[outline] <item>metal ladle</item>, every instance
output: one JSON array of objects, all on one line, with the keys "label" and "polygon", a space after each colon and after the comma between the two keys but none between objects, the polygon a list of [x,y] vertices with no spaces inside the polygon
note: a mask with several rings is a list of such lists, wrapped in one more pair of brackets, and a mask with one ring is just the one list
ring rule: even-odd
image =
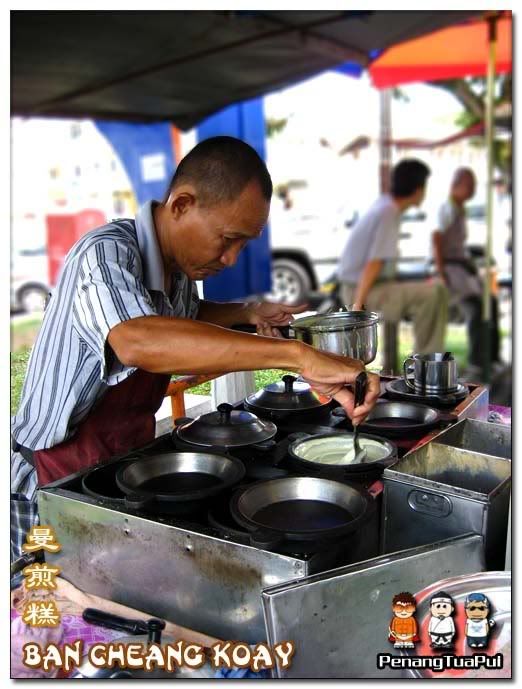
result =
[{"label": "metal ladle", "polygon": [[[355,382],[354,403],[354,408],[364,403],[364,401],[367,389],[368,379],[366,371],[362,371],[357,377]],[[353,463],[358,463],[363,461],[367,454],[366,449],[360,447],[358,438],[359,428],[359,424],[354,426],[354,447],[355,455]]]},{"label": "metal ladle", "polygon": [[[355,381],[354,392],[354,408],[362,404],[364,401],[367,389],[368,379],[366,371],[362,371],[357,377]],[[359,429],[359,424],[353,426],[353,438],[354,458],[350,463],[354,464],[362,462],[366,458],[367,454],[366,449],[360,446],[358,437]],[[347,452],[344,459],[348,460],[351,453]]]}]

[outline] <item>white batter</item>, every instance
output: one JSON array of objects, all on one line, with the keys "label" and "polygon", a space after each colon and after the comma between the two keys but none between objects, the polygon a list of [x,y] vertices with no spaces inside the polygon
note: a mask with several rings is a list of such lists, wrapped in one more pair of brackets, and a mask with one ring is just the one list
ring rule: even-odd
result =
[{"label": "white batter", "polygon": [[[355,456],[355,452],[352,435],[344,437],[336,437],[322,438],[304,441],[293,451],[299,458],[321,464],[336,465],[347,465],[353,463]],[[367,462],[376,461],[387,456],[387,451],[382,444],[375,440],[367,438],[359,437],[359,446],[366,451],[366,456],[362,462]]]}]

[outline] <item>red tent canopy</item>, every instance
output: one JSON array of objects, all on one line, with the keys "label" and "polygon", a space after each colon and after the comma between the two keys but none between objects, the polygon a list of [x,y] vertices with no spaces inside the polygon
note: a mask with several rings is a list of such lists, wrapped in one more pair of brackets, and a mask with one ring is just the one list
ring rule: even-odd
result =
[{"label": "red tent canopy", "polygon": [[[440,30],[426,36],[401,43],[388,49],[372,63],[369,70],[373,84],[378,88],[387,88],[411,82],[462,78],[469,76],[482,76],[487,72],[488,52],[488,24],[484,20],[467,22],[460,25]],[[497,23],[497,44],[496,73],[509,73],[512,68],[512,28],[511,13],[506,13]]]}]

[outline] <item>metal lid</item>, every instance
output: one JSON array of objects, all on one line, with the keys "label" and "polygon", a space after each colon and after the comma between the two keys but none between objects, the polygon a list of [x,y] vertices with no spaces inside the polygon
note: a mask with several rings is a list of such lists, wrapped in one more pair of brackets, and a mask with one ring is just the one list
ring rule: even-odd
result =
[{"label": "metal lid", "polygon": [[200,446],[238,447],[263,442],[273,437],[277,431],[277,427],[272,422],[259,419],[256,415],[246,411],[234,410],[231,404],[223,403],[217,407],[217,411],[202,415],[190,422],[182,425],[177,429],[177,433],[181,440]]},{"label": "metal lid", "polygon": [[315,392],[311,388],[309,384],[291,375],[284,375],[282,379],[267,386],[262,390],[248,396],[245,401],[249,405],[255,408],[266,411],[285,411],[308,410],[324,407],[329,403],[330,399]]},{"label": "metal lid", "polygon": [[377,324],[379,320],[378,314],[374,312],[362,311],[340,311],[333,314],[309,316],[292,321],[291,328],[294,330],[304,329],[316,332],[328,332],[340,330],[353,330]]}]

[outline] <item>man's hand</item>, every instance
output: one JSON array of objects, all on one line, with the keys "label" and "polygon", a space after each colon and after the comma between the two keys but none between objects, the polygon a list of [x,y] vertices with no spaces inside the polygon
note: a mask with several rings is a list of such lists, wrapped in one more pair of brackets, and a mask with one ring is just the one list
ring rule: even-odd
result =
[{"label": "man's hand", "polygon": [[256,326],[257,334],[272,337],[282,337],[278,328],[284,326],[289,325],[294,319],[292,315],[302,313],[308,309],[308,304],[303,304],[292,306],[282,304],[266,302],[259,302],[248,305],[248,322]]},{"label": "man's hand", "polygon": [[375,404],[380,394],[380,380],[378,374],[368,373],[368,385],[364,403],[354,409],[354,394],[346,385],[353,385],[358,374],[365,369],[361,361],[316,349],[305,345],[305,361],[301,373],[302,377],[319,393],[333,398],[342,405],[354,425],[362,423]]}]

